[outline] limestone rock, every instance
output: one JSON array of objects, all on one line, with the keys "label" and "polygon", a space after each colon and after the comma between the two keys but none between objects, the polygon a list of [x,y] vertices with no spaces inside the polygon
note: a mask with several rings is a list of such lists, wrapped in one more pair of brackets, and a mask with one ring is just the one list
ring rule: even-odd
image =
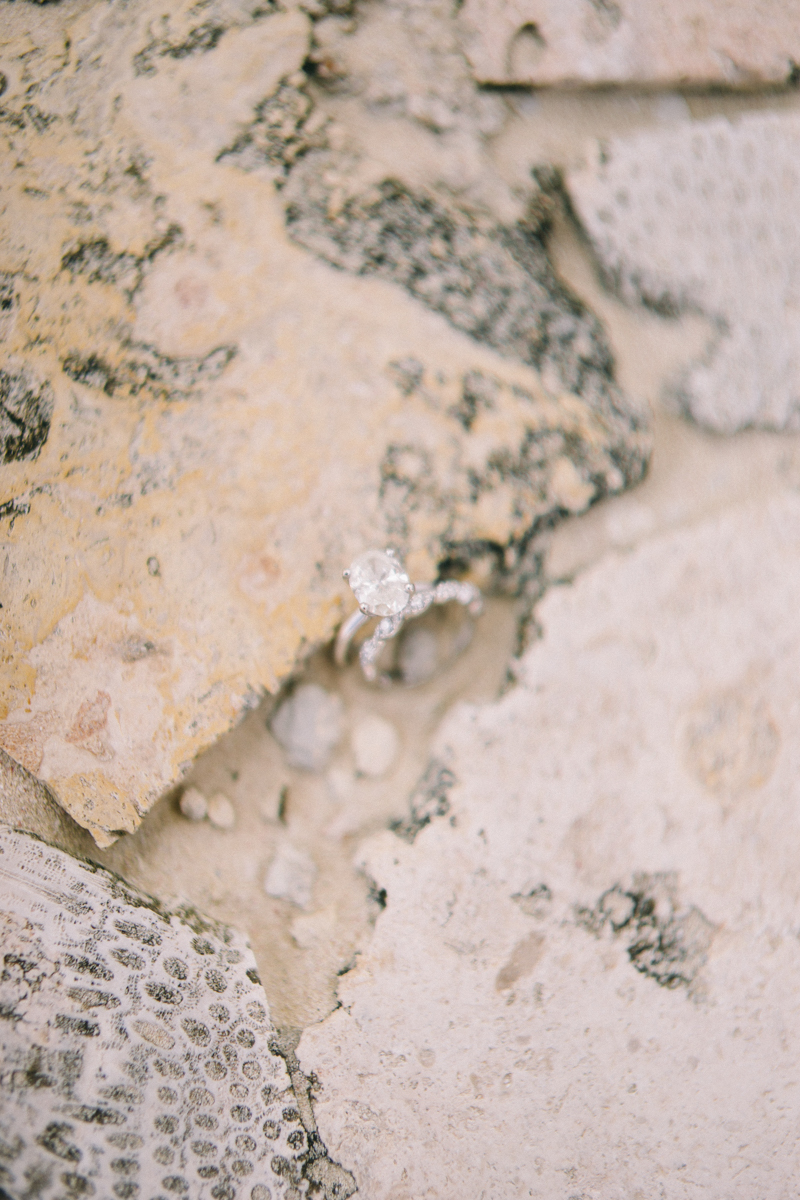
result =
[{"label": "limestone rock", "polygon": [[612,0],[466,0],[460,11],[465,50],[480,83],[553,85],[620,84],[659,85],[712,84],[738,88],[789,82],[800,55],[800,33],[794,8],[777,0],[762,0],[757,5],[728,0],[681,0],[667,6],[657,0],[640,0],[625,7]]},{"label": "limestone rock", "polygon": [[0,1106],[3,1154],[0,1176],[5,1194],[19,1196],[34,1183],[39,1197],[113,1195],[122,1198],[166,1192],[201,1198],[245,1194],[264,1200],[295,1196],[302,1177],[317,1178],[325,1169],[346,1179],[347,1173],[328,1159],[310,1116],[304,1123],[269,1015],[251,951],[241,935],[190,910],[170,912],[105,870],[73,858],[7,826],[0,826],[0,870],[4,879],[0,907],[4,965],[0,988],[4,1018],[0,1043],[3,1078]]},{"label": "limestone rock", "polygon": [[794,430],[800,428],[800,283],[800,244],[795,216],[800,200],[800,119],[790,114],[752,114],[734,122],[717,118],[611,140],[596,148],[587,167],[569,173],[568,190],[608,282],[625,299],[669,315],[699,311],[713,322],[716,332],[705,353],[673,387],[678,404],[696,420],[718,431],[731,432],[751,425]]},{"label": "limestone rock", "polygon": [[682,531],[656,537],[627,555],[610,555],[571,586],[552,590],[536,611],[544,633],[520,662],[518,684],[496,704],[453,709],[436,740],[435,759],[415,793],[407,819],[363,844],[358,861],[387,897],[371,944],[340,983],[341,1008],[301,1038],[299,1061],[324,1079],[317,1114],[322,1134],[372,1200],[476,1193],[494,1197],[650,1195],[657,1176],[666,1194],[687,1197],[791,1196],[800,1163],[796,1141],[800,967],[797,951],[800,747],[796,680],[800,671],[800,498],[780,493]]},{"label": "limestone rock", "polygon": [[[47,783],[64,807],[102,846],[137,826],[156,798],[185,775],[194,757],[286,678],[309,647],[328,641],[350,602],[340,570],[367,546],[395,541],[417,579],[433,579],[441,562],[489,558],[519,587],[539,569],[527,548],[537,528],[639,479],[648,457],[646,421],[617,391],[602,329],[552,275],[541,231],[479,220],[467,209],[388,185],[362,243],[355,228],[368,198],[369,156],[362,152],[354,200],[339,222],[329,174],[348,176],[352,153],[338,144],[304,86],[303,64],[316,38],[308,15],[242,0],[213,0],[200,15],[191,4],[114,6],[87,0],[79,6],[5,5],[0,330],[4,355],[0,380],[0,529],[3,557],[0,747]],[[418,247],[401,261],[390,227],[396,214],[408,223]],[[387,269],[372,271],[367,260],[385,240]],[[430,287],[410,286],[409,272],[425,266]],[[490,298],[491,314],[482,333],[479,292]],[[464,294],[463,306],[448,299],[448,276]],[[305,209],[298,199],[294,176],[310,189]],[[342,246],[352,270],[334,270]]]}]

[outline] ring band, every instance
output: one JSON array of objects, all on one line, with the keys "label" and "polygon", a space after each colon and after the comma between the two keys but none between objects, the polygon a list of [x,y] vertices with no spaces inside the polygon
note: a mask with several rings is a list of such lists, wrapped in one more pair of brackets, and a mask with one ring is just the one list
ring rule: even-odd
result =
[{"label": "ring band", "polygon": [[[364,676],[371,683],[379,678],[376,661],[385,644],[399,633],[406,620],[420,615],[433,605],[455,601],[465,606],[472,615],[478,616],[482,609],[482,597],[479,589],[472,583],[448,580],[434,584],[428,583],[410,584],[393,552],[370,551],[355,562],[345,574],[358,598],[366,592],[376,606],[380,601],[379,585],[371,579],[365,588],[360,576],[354,583],[352,578],[362,561],[371,558],[369,565],[374,570],[376,561],[388,577],[391,571],[390,585],[394,585],[394,594],[399,586],[403,586],[406,594],[404,606],[400,610],[385,615],[370,608],[369,600],[360,604],[360,608],[342,623],[337,634],[334,651],[334,660],[339,667],[345,664],[351,642],[356,632],[371,619],[380,618],[375,631],[361,646],[359,656]],[[391,677],[387,674],[380,676],[382,682],[391,682]],[[384,602],[383,609],[389,606]]]}]

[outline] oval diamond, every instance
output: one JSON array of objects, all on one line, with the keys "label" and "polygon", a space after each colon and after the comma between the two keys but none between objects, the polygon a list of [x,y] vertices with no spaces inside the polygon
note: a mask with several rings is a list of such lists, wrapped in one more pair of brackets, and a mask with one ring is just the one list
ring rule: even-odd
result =
[{"label": "oval diamond", "polygon": [[410,599],[408,589],[410,581],[399,560],[383,551],[369,550],[357,557],[349,568],[348,582],[360,606],[364,607],[372,614],[379,616],[393,616],[403,612]]}]

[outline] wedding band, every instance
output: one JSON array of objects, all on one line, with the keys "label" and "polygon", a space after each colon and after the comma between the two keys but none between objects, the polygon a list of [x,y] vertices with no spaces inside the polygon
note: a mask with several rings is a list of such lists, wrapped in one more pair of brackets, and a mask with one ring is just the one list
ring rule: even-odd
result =
[{"label": "wedding band", "polygon": [[[455,601],[465,606],[475,617],[483,610],[480,590],[472,583],[448,580],[438,583],[412,583],[395,551],[371,549],[359,556],[343,574],[359,603],[359,609],[343,622],[336,637],[334,659],[339,667],[345,664],[350,644],[356,632],[370,620],[380,618],[373,634],[362,644],[359,655],[364,676],[370,683],[379,678],[376,661],[384,645],[398,634],[407,619],[420,615],[433,605]],[[383,682],[390,682],[390,677],[385,674],[380,677]]]}]

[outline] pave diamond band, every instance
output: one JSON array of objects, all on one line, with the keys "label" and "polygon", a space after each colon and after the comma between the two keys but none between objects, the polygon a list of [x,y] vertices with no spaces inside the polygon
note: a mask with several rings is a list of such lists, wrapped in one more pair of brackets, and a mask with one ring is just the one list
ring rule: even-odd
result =
[{"label": "pave diamond band", "polygon": [[[412,584],[396,554],[392,551],[370,550],[358,557],[344,573],[359,603],[359,609],[343,622],[337,634],[334,656],[337,665],[344,665],[350,643],[357,630],[373,618],[381,618],[374,632],[361,646],[359,657],[365,678],[372,683],[379,678],[377,659],[384,645],[398,634],[407,619],[421,614],[433,605],[456,601],[466,607],[472,615],[478,615],[483,607],[480,590],[472,583],[449,580],[434,584]],[[381,681],[390,682],[390,676],[380,675]]]}]

